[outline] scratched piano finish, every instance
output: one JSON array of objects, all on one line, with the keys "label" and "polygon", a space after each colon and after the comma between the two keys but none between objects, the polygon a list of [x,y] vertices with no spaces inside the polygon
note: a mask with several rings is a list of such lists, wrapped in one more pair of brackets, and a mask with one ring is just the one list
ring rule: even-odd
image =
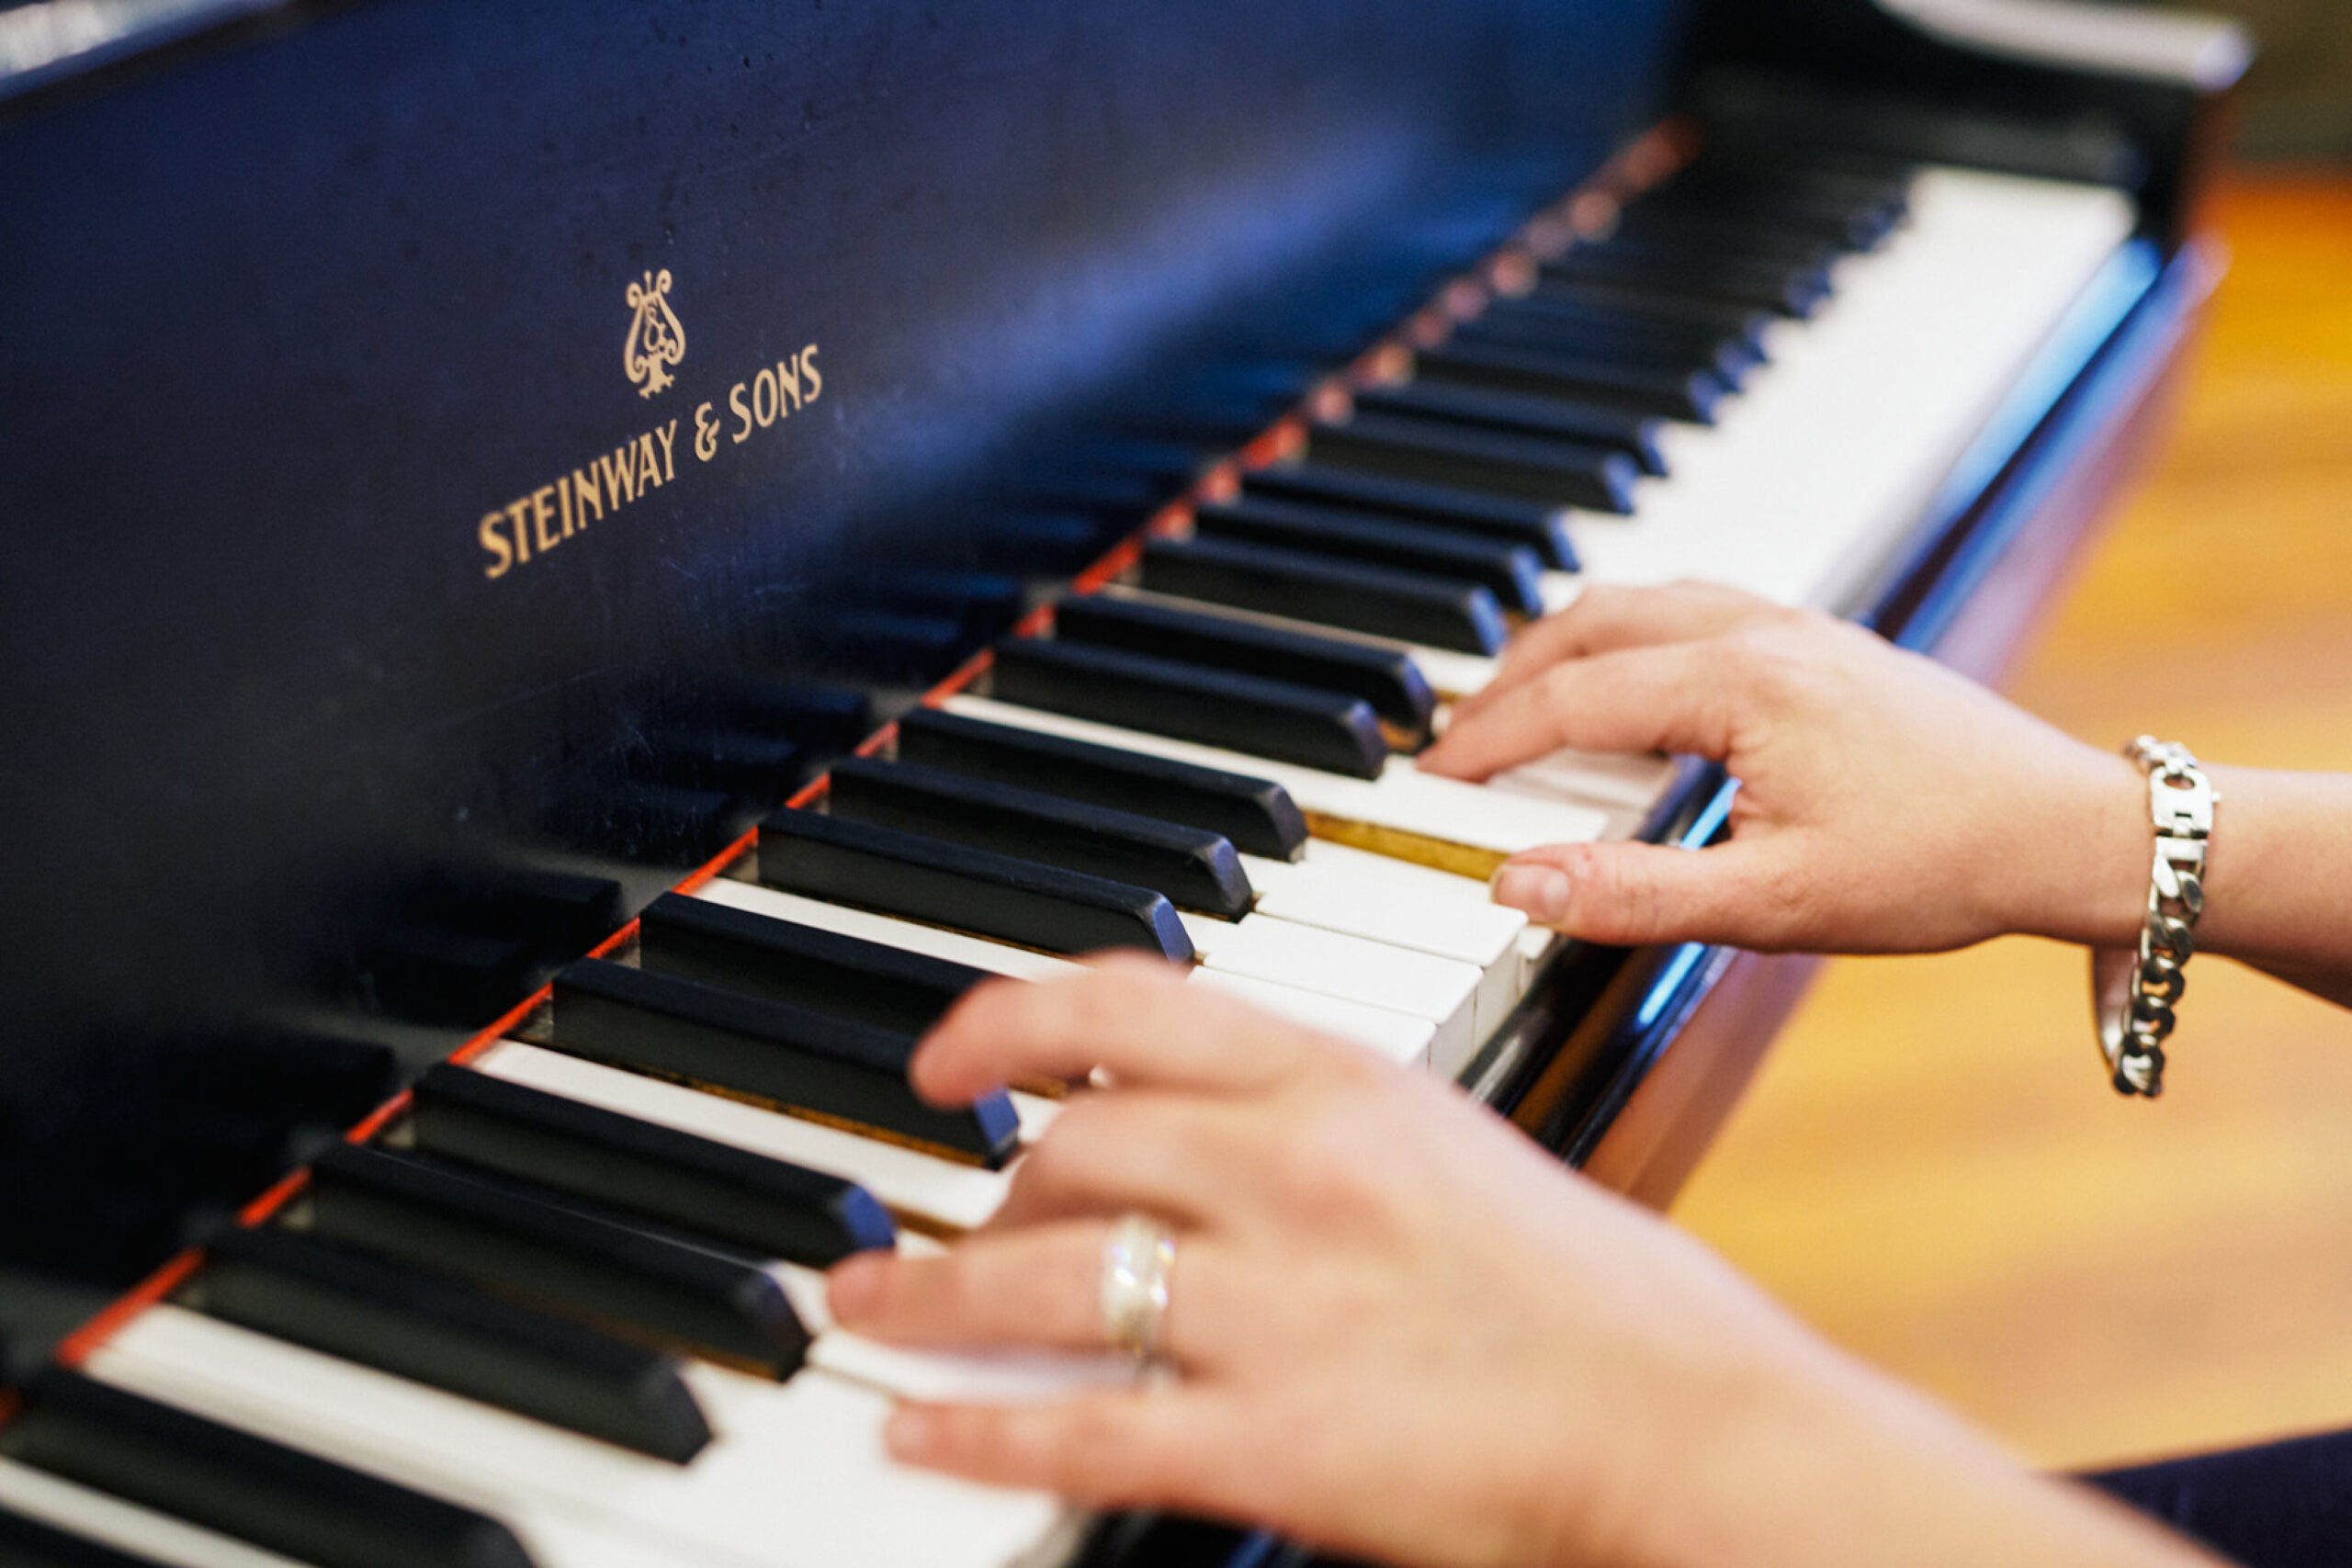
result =
[{"label": "scratched piano finish", "polygon": [[[1022,579],[1072,570],[1426,296],[1644,123],[1662,95],[1670,7],[1520,0],[1080,7],[1016,2],[912,7],[366,5],[298,12],[287,29],[215,39],[170,63],[9,104],[0,120],[0,418],[11,562],[0,578],[0,863],[9,868],[0,969],[10,1009],[0,1098],[0,1260],[130,1238],[94,1265],[119,1271],[153,1258],[188,1196],[243,1197],[283,1158],[276,1123],[205,1132],[190,1150],[177,1104],[252,1037],[389,1037],[415,1063],[460,1036],[395,1029],[420,964],[531,978],[532,956],[448,944],[446,893],[487,865],[620,878],[631,908],[749,819],[691,755],[713,724],[761,729],[772,797],[859,724],[714,679],[928,681],[1004,625]],[[349,1053],[317,1122],[346,1121],[377,1068]],[[186,1177],[162,1198],[123,1173],[162,1166]]]}]

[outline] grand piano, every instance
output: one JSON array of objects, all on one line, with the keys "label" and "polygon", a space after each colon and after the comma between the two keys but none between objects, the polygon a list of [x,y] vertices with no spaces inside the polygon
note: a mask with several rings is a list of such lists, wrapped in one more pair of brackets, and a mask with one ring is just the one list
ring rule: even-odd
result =
[{"label": "grand piano", "polygon": [[889,1468],[873,1434],[893,1393],[995,1386],[1004,1369],[890,1354],[825,1327],[814,1270],[855,1247],[928,1245],[985,1217],[1052,1097],[1015,1092],[952,1118],[910,1103],[892,1064],[963,987],[1119,945],[1458,1081],[1598,1179],[1657,1205],[1672,1198],[1806,981],[1806,958],[1561,943],[1485,901],[1484,874],[1528,844],[1620,834],[1703,846],[1736,784],[1690,760],[1558,755],[1478,787],[1418,774],[1410,758],[1518,624],[1598,583],[1708,576],[1849,615],[1984,678],[1997,676],[2144,442],[2214,271],[2194,210],[2248,46],[2224,23],[2065,0],[1304,0],[1289,6],[281,4],[259,0],[41,0],[0,10],[0,425],[11,562],[0,581],[4,1045],[0,1063],[0,1560],[51,1564],[1261,1564],[1290,1552],[1238,1526],[1067,1512]]}]

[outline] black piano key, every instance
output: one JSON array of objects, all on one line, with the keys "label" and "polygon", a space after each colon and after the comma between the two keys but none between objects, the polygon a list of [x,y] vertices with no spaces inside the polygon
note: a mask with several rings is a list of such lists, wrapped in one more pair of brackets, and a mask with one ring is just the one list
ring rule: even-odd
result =
[{"label": "black piano key", "polygon": [[414,1084],[409,1128],[417,1150],[649,1218],[769,1257],[825,1268],[854,1252],[895,1246],[896,1226],[875,1197],[852,1181],[454,1066],[429,1068]]},{"label": "black piano key", "polygon": [[1110,648],[1363,697],[1383,719],[1417,739],[1424,739],[1436,705],[1435,694],[1409,656],[1401,650],[1108,595],[1064,598],[1057,608],[1055,637],[1060,640]]},{"label": "black piano key", "polygon": [[1302,1551],[1252,1529],[1177,1515],[1131,1512],[1100,1518],[1074,1568],[1346,1568],[1318,1557],[1309,1565]]},{"label": "black piano key", "polygon": [[308,1234],[435,1273],[448,1274],[495,1295],[521,1300],[629,1337],[714,1354],[783,1378],[799,1368],[810,1339],[775,1279],[759,1267],[537,1197],[527,1190],[464,1175],[458,1168],[341,1144],[316,1158],[303,1208]]},{"label": "black piano key", "polygon": [[553,1043],[557,1049],[618,1066],[750,1095],[828,1122],[844,1122],[998,1167],[1017,1152],[1019,1129],[1011,1103],[1000,1092],[965,1109],[936,1109],[917,1097],[905,1074],[916,1037],[696,982],[590,958],[559,971],[553,986]]},{"label": "black piano key", "polygon": [[1483,655],[1499,654],[1509,630],[1498,602],[1480,584],[1212,538],[1153,541],[1146,546],[1140,564],[1139,582],[1146,590],[1432,647]]},{"label": "black piano key", "polygon": [[808,751],[796,741],[766,735],[687,725],[657,730],[645,739],[650,754],[648,766],[669,782],[695,789],[722,793],[737,799],[778,804],[806,782],[811,771]]},{"label": "black piano key", "polygon": [[1376,778],[1390,751],[1370,704],[1353,696],[1110,649],[1037,639],[1014,639],[998,645],[990,694],[1007,702],[1357,777]]},{"label": "black piano key", "polygon": [[1342,422],[1311,426],[1307,438],[1307,457],[1313,461],[1425,481],[1524,496],[1556,506],[1574,506],[1622,513],[1631,510],[1636,467],[1625,454],[1599,445],[1476,428],[1410,413],[1360,409]]},{"label": "black piano key", "polygon": [[1826,159],[1802,165],[1773,157],[1723,152],[1701,159],[1642,198],[1640,206],[1687,204],[1705,210],[1764,215],[1784,223],[1838,225],[1844,235],[1869,235],[1853,242],[1867,246],[1905,218],[1910,209],[1910,167],[1892,161],[1872,168]]},{"label": "black piano key", "polygon": [[899,759],[1220,832],[1243,852],[1283,861],[1296,857],[1308,837],[1304,817],[1283,786],[1273,782],[923,708],[911,711],[898,721],[897,749]]},{"label": "black piano key", "polygon": [[1726,255],[1826,269],[1854,247],[1799,224],[1784,223],[1765,215],[1708,211],[1691,207],[1636,203],[1626,210],[1609,238],[1613,243],[1671,247],[1680,252]]},{"label": "black piano key", "polygon": [[426,896],[429,906],[450,921],[481,932],[528,942],[545,954],[565,958],[579,955],[624,924],[621,885],[610,878],[513,865],[443,868],[430,877]]},{"label": "black piano key", "polygon": [[1905,159],[1857,147],[1811,146],[1799,149],[1786,145],[1783,137],[1747,143],[1726,137],[1717,139],[1698,157],[1673,175],[1661,188],[1668,190],[1741,193],[1788,199],[1835,201],[1847,205],[1907,204],[1914,164]]},{"label": "black piano key", "polygon": [[1139,949],[1183,964],[1194,957],[1192,943],[1175,909],[1164,897],[1148,889],[910,834],[825,817],[813,812],[788,810],[770,816],[759,831],[760,880],[783,890],[960,930],[1051,953],[1075,954],[1112,948]]},{"label": "black piano key", "polygon": [[0,1507],[0,1568],[164,1568],[153,1558],[133,1555]]},{"label": "black piano key", "polygon": [[953,669],[974,644],[960,615],[927,615],[857,604],[828,604],[801,611],[796,626],[808,639],[807,657],[827,671],[846,674],[865,674],[920,684],[931,682]]},{"label": "black piano key", "polygon": [[1199,536],[1354,560],[1392,569],[1477,582],[1488,589],[1505,610],[1530,615],[1542,613],[1541,559],[1528,547],[1338,509],[1266,501],[1245,501],[1225,505],[1203,505],[1194,510],[1195,531]]},{"label": "black piano key", "polygon": [[[1501,345],[1463,339],[1417,356],[1416,378],[1419,380],[1539,395],[1599,399],[1631,412],[1704,424],[1713,423],[1728,389],[1708,371],[1676,372],[1641,369],[1600,357],[1523,345]],[[1619,504],[1599,510],[1631,511],[1632,464],[1626,461],[1625,491]]]},{"label": "black piano key", "polygon": [[397,1058],[387,1044],[312,1033],[284,1033],[266,1030],[224,1036],[198,1037],[171,1043],[163,1054],[163,1088],[177,1109],[203,1108],[286,1122],[342,1128],[363,1117],[397,1089],[400,1078]]},{"label": "black piano key", "polygon": [[1241,479],[1241,500],[1265,499],[1344,507],[1412,523],[1439,527],[1527,546],[1553,569],[1573,571],[1579,568],[1566,521],[1558,509],[1524,500],[1452,487],[1423,484],[1358,471],[1307,465],[1288,465],[1248,472]]},{"label": "black piano key", "polygon": [[538,949],[531,942],[421,924],[378,932],[368,941],[363,953],[366,981],[378,1006],[423,1022],[465,1025],[483,1024],[527,997],[542,960]]},{"label": "black piano key", "polygon": [[1849,250],[1867,251],[1882,243],[1902,221],[1907,204],[1881,203],[1814,194],[1699,183],[1686,184],[1679,180],[1647,195],[1627,209],[1629,219],[1637,213],[1644,221],[1686,220],[1694,224],[1736,222],[1768,223],[1780,230]]},{"label": "black piano key", "polygon": [[1665,420],[1566,399],[1457,385],[1419,382],[1358,392],[1354,403],[1360,413],[1389,414],[1584,444],[1624,454],[1645,473],[1662,475],[1667,471],[1660,444]]},{"label": "black piano key", "polygon": [[1654,289],[1743,307],[1766,309],[1790,318],[1810,319],[1827,299],[1830,286],[1826,265],[1792,265],[1634,242],[1604,241],[1581,245],[1540,269],[1539,279]]},{"label": "black piano key", "polygon": [[[532,1568],[529,1554],[503,1524],[477,1512],[62,1369],[49,1368],[28,1382],[23,1409],[0,1435],[0,1455],[319,1568]],[[33,1540],[32,1562],[96,1566],[139,1561],[96,1547],[43,1557],[40,1533],[0,1517],[0,1561],[17,1562],[10,1548]]]},{"label": "black piano key", "polygon": [[966,637],[977,642],[1000,634],[1019,618],[1023,609],[1024,584],[1019,578],[1001,574],[956,570],[899,569],[892,570],[871,585],[869,591],[878,602],[896,611],[956,621]]},{"label": "black piano key", "polygon": [[903,1033],[918,1034],[929,1029],[966,991],[989,977],[985,972],[958,964],[823,931],[707,900],[666,893],[639,914],[639,963],[646,971],[721,987]]},{"label": "black piano key", "polygon": [[1602,349],[1627,348],[1646,352],[1687,354],[1705,367],[1704,362],[1720,350],[1729,350],[1745,368],[1767,362],[1777,317],[1773,313],[1686,299],[1650,299],[1556,282],[1498,300],[1463,327],[1491,321],[1505,328],[1585,335]]},{"label": "black piano key", "polygon": [[1565,303],[1556,310],[1532,306],[1517,299],[1494,303],[1477,318],[1455,327],[1453,341],[1503,346],[1520,346],[1613,360],[1648,369],[1686,374],[1702,371],[1714,375],[1728,389],[1740,389],[1755,368],[1765,362],[1761,350],[1748,339],[1704,326],[1648,318],[1628,317]]},{"label": "black piano key", "polygon": [[1215,833],[911,763],[850,759],[836,766],[831,777],[827,809],[837,818],[926,835],[1155,890],[1179,907],[1236,919],[1251,908],[1255,897],[1231,842]]},{"label": "black piano key", "polygon": [[770,681],[747,676],[721,682],[699,700],[696,710],[718,728],[768,736],[797,742],[813,751],[837,752],[851,750],[877,726],[870,694],[853,687]]},{"label": "black piano key", "polygon": [[1695,327],[1736,341],[1762,356],[1777,318],[1772,312],[1649,288],[1610,286],[1551,277],[1539,280],[1532,292],[1510,301],[1516,308],[1536,310],[1570,309],[1581,312],[1597,312],[1690,328]]},{"label": "black piano key", "polygon": [[192,1290],[198,1309],[226,1321],[681,1465],[707,1446],[712,1433],[671,1358],[531,1309],[351,1250],[279,1230],[230,1229],[216,1236]]},{"label": "black piano key", "polygon": [[615,857],[672,866],[698,866],[719,853],[739,833],[740,809],[732,796],[722,792],[655,783],[614,784],[563,805],[552,825],[584,850]]}]

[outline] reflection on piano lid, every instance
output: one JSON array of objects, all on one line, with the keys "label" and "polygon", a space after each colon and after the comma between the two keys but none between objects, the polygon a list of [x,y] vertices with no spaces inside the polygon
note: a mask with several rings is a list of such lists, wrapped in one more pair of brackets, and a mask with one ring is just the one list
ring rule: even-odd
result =
[{"label": "reflection on piano lid", "polygon": [[26,517],[0,616],[14,769],[0,798],[0,848],[26,887],[6,925],[13,1046],[0,1062],[0,1267],[143,1284],[68,1340],[0,1427],[0,1550],[64,1562],[1023,1565],[1272,1562],[1277,1543],[1192,1524],[1107,1519],[893,1466],[877,1434],[893,1396],[1046,1398],[1126,1375],[1094,1359],[908,1355],[834,1329],[816,1270],[860,1247],[926,1248],[989,1219],[1061,1089],[1028,1084],[949,1114],[905,1089],[911,1041],[976,984],[1047,978],[1109,944],[1474,1089],[1561,1150],[1661,1197],[1753,1058],[1661,1057],[1726,967],[1698,950],[1628,954],[1565,945],[1486,897],[1492,867],[1530,845],[1635,834],[1697,844],[1720,826],[1721,780],[1673,759],[1555,756],[1475,787],[1414,767],[1449,698],[1478,689],[1512,626],[1600,583],[1709,575],[1982,660],[2029,607],[2197,299],[2202,273],[2177,230],[2222,34],[2125,27],[2118,53],[1987,30],[1969,3],[1305,5],[1269,17],[1225,0],[1148,25],[1021,0],[968,17],[567,7],[531,18],[429,2],[292,13],[244,30],[224,6],[156,9],[177,50],[130,71],[105,6],[0,12],[0,174],[13,308],[0,407]]}]

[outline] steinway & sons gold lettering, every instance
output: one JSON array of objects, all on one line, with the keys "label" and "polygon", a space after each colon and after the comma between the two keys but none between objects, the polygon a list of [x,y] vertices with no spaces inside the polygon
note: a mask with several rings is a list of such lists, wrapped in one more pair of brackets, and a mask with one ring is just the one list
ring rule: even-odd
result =
[{"label": "steinway & sons gold lettering", "polygon": [[675,479],[674,444],[679,422],[674,418],[543,486],[481,517],[476,532],[481,547],[489,558],[483,574],[492,581],[548,552],[652,490]]},{"label": "steinway & sons gold lettering", "polygon": [[[659,488],[676,482],[681,420],[673,417],[481,516],[476,528],[483,577],[493,581],[541,558]],[[758,431],[776,426],[820,397],[824,384],[818,367],[819,345],[814,343],[731,385],[726,399],[734,427],[706,400],[695,407],[690,442],[694,457],[706,464],[717,457],[723,431],[730,446],[744,444]],[[667,299],[673,276],[665,270],[632,284],[628,293],[633,317],[624,353],[625,367],[642,397],[655,396],[677,380],[663,368],[684,360],[684,334]]]},{"label": "steinway & sons gold lettering", "polygon": [[[823,382],[817,366],[818,345],[812,344],[771,368],[762,367],[749,382],[738,382],[729,390],[729,406],[740,423],[729,438],[739,446],[750,438],[755,426],[767,429],[820,395]],[[697,409],[698,430],[709,404]]]}]

